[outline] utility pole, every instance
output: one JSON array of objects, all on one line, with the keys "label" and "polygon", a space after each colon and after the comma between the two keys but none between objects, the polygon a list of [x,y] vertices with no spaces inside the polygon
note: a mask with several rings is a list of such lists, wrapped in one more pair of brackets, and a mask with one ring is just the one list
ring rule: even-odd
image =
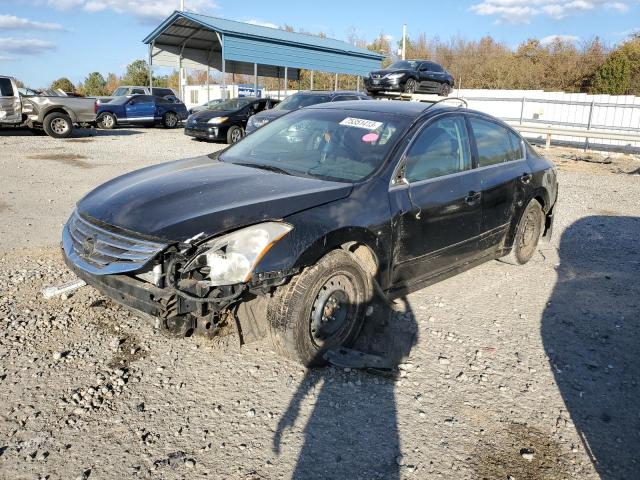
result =
[{"label": "utility pole", "polygon": [[406,58],[406,24],[403,24],[402,44],[402,60],[405,60]]},{"label": "utility pole", "polygon": [[185,0],[181,0],[180,5],[180,11],[184,12],[185,10]]}]

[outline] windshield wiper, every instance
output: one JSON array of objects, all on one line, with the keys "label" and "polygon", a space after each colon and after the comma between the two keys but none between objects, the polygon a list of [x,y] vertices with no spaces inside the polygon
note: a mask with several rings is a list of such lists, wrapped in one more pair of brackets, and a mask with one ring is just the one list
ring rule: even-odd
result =
[{"label": "windshield wiper", "polygon": [[279,167],[271,165],[252,163],[247,163],[233,162],[234,164],[243,166],[256,168],[274,172],[291,176],[293,174],[288,171]]}]

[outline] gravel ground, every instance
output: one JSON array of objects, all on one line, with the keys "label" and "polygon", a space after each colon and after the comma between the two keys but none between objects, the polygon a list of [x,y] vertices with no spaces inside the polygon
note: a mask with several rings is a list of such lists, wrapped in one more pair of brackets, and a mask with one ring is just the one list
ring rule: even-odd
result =
[{"label": "gravel ground", "polygon": [[11,135],[1,137],[3,182],[0,197],[0,443],[0,479],[226,478],[231,479],[429,479],[637,479],[640,471],[639,311],[640,285],[640,176],[627,174],[640,168],[637,158],[618,155],[608,164],[583,163],[566,158],[578,151],[554,149],[550,154],[559,164],[561,190],[553,240],[524,268],[491,262],[404,298],[395,313],[378,306],[359,348],[375,345],[401,362],[397,379],[333,368],[309,371],[276,356],[265,341],[239,348],[234,334],[214,341],[197,338],[168,340],[138,317],[87,287],[66,298],[43,300],[40,289],[72,279],[59,257],[57,246],[61,225],[82,193],[118,173],[161,161],[209,152],[218,146],[189,141],[178,131],[131,129],[66,141]]}]

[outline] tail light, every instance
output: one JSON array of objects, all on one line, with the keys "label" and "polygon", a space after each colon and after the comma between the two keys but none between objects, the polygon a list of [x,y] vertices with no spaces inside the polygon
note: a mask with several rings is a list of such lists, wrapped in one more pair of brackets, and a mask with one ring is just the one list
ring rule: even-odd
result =
[{"label": "tail light", "polygon": [[97,114],[99,105],[98,106],[98,101],[95,101],[94,104],[94,113]]}]

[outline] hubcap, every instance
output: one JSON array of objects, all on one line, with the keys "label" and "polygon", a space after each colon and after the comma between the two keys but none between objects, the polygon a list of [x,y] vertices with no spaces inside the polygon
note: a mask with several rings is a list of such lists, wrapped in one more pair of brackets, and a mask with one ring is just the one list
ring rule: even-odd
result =
[{"label": "hubcap", "polygon": [[349,332],[349,325],[357,307],[354,302],[356,296],[354,287],[350,279],[344,275],[336,275],[328,280],[320,289],[313,304],[310,321],[310,333],[313,343],[320,348],[329,345],[339,345],[345,340]]},{"label": "hubcap", "polygon": [[177,121],[177,117],[175,115],[171,114],[170,113],[167,117],[167,125],[171,127],[175,126]]},{"label": "hubcap", "polygon": [[60,118],[55,118],[51,123],[51,129],[57,134],[62,134],[66,133],[69,129],[69,125],[68,124],[64,119]]},{"label": "hubcap", "polygon": [[113,126],[114,122],[114,118],[109,115],[107,115],[103,117],[102,122],[105,127],[109,127]]},{"label": "hubcap", "polygon": [[242,135],[241,131],[239,129],[235,129],[231,136],[233,143],[237,142],[241,139]]}]

